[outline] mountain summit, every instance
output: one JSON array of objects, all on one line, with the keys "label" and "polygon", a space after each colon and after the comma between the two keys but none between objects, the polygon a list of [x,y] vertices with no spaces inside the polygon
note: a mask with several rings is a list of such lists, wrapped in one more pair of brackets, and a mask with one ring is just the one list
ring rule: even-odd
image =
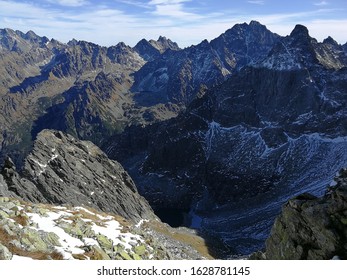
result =
[{"label": "mountain summit", "polygon": [[169,39],[165,38],[167,37],[160,36],[158,40],[157,41],[153,40],[148,41],[144,39],[142,39],[139,43],[138,42],[134,48],[146,61],[152,61],[160,57],[161,54],[168,50],[172,50],[176,51],[180,50],[179,45],[178,47],[177,43],[173,42]]}]

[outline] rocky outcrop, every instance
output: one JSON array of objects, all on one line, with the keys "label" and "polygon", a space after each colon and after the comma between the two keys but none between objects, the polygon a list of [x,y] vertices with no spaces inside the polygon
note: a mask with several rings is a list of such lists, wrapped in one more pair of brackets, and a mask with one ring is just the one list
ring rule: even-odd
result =
[{"label": "rocky outcrop", "polygon": [[38,135],[31,153],[27,156],[21,176],[17,173],[13,164],[10,159],[7,160],[2,172],[2,194],[10,194],[34,202],[43,202],[55,204],[67,204],[75,206],[89,206],[103,211],[117,214],[130,220],[137,221],[141,219],[152,219],[156,218],[147,202],[138,194],[136,186],[128,174],[119,163],[108,159],[106,155],[96,146],[90,142],[78,140],[71,136],[58,131],[44,130]]},{"label": "rocky outcrop", "polygon": [[[163,234],[150,227],[155,221],[150,222],[143,220],[136,225],[119,216],[99,212],[91,208],[54,206],[43,204],[33,204],[6,197],[0,197],[0,260],[16,259],[21,257],[45,260],[58,260],[63,259],[72,260],[76,259],[81,260],[157,260],[180,259],[200,259],[205,258],[188,244],[184,244],[172,238],[168,241]],[[165,224],[160,226],[165,228]]]},{"label": "rocky outcrop", "polygon": [[282,259],[294,259],[298,260],[305,259],[317,260],[332,259],[347,259],[347,169],[342,169],[334,182],[335,186],[329,187],[327,193],[322,197],[316,197],[307,193],[302,194],[291,199],[283,206],[281,214],[276,219],[271,231],[270,237],[267,239],[265,253],[256,253],[252,258],[277,260]]}]

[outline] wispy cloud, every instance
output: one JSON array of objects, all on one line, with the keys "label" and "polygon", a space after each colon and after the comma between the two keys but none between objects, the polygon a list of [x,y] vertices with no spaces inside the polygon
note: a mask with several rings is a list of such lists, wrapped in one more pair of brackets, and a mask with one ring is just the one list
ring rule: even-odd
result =
[{"label": "wispy cloud", "polygon": [[325,1],[321,1],[321,2],[314,3],[315,6],[325,6],[329,5],[329,3]]},{"label": "wispy cloud", "polygon": [[148,3],[144,3],[139,1],[133,0],[117,0],[117,2],[125,4],[132,6],[133,6],[146,9],[150,9],[150,5],[149,7]]},{"label": "wispy cloud", "polygon": [[150,2],[149,0],[149,5],[166,5],[179,4],[185,2],[189,2],[192,0],[151,0]]},{"label": "wispy cloud", "polygon": [[170,17],[174,18],[178,18],[182,20],[195,20],[200,19],[203,17],[202,16],[191,12],[187,10],[184,4],[185,2],[189,2],[192,0],[152,0],[148,2],[148,5],[151,6],[155,7],[155,11],[152,13],[158,16]]},{"label": "wispy cloud", "polygon": [[259,5],[264,5],[265,3],[265,1],[259,0],[255,0],[251,1],[251,0],[246,2],[249,2],[247,3]]},{"label": "wispy cloud", "polygon": [[47,0],[48,2],[56,4],[63,6],[76,7],[85,6],[83,5],[89,4],[89,2],[85,0]]}]

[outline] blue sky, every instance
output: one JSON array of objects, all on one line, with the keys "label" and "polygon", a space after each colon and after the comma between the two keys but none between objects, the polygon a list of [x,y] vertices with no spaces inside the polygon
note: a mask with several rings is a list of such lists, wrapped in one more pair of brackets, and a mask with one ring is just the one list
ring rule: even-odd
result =
[{"label": "blue sky", "polygon": [[114,45],[121,41],[133,47],[141,39],[157,39],[161,34],[175,41],[182,47],[200,43],[204,39],[210,40],[217,37],[235,24],[256,20],[264,24],[272,31],[282,35],[288,35],[297,23],[306,25],[310,31],[310,35],[321,41],[329,35],[340,43],[347,43],[347,0],[292,0],[288,1],[276,0],[203,0],[199,1],[189,0],[101,0],[97,1],[87,0],[40,0],[36,1],[24,0],[0,0],[0,28],[7,27],[25,32],[31,30],[40,35],[66,42],[73,38],[90,41],[105,46]]}]

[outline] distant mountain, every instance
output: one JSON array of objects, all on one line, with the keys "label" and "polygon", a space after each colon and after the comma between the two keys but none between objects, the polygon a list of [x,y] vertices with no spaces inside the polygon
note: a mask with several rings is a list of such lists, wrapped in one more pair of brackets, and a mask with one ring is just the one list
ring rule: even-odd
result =
[{"label": "distant mountain", "polygon": [[152,61],[160,57],[160,55],[167,51],[168,50],[172,50],[176,51],[180,50],[179,45],[178,47],[177,43],[173,42],[169,39],[165,38],[167,37],[160,36],[158,40],[157,41],[153,40],[146,41],[148,40],[142,39],[139,43],[138,42],[134,48],[135,51],[139,53],[141,57],[147,61]]},{"label": "distant mountain", "polygon": [[[107,48],[83,41],[70,43],[66,45],[53,40],[49,41],[36,35],[32,32],[28,35],[6,29],[1,31],[3,35],[1,43],[2,47],[0,55],[1,74],[3,78],[0,85],[0,105],[3,109],[0,117],[2,125],[0,138],[2,154],[9,152],[20,154],[28,150],[39,129],[50,128],[60,128],[82,138],[92,140],[97,143],[122,127],[124,107],[130,107],[132,100],[130,96],[125,97],[132,83],[131,74],[141,68],[145,62],[133,49],[122,43],[112,47]],[[95,128],[97,126],[106,128],[102,134],[88,137],[91,127]],[[79,107],[84,113],[77,111],[79,102],[83,102],[83,108]],[[80,91],[81,96],[75,98],[73,93]],[[19,51],[12,46],[16,44],[21,46]],[[91,112],[94,117],[85,116]],[[62,119],[66,119],[65,123],[60,123]],[[11,46],[8,41],[14,42]],[[94,104],[94,99],[99,100]]]},{"label": "distant mountain", "polygon": [[155,209],[175,208],[190,214],[191,224],[212,235],[220,237],[231,249],[241,253],[249,253],[263,245],[275,217],[283,204],[289,197],[307,191],[317,194],[323,192],[338,170],[347,164],[346,100],[347,84],[346,75],[347,71],[346,54],[342,51],[342,47],[330,38],[321,43],[310,37],[306,27],[298,25],[289,36],[279,39],[265,57],[241,69],[222,84],[207,91],[191,103],[185,113],[174,119],[144,128],[128,128],[123,135],[116,136],[103,147],[110,157],[119,159],[137,183],[141,192]]},{"label": "distant mountain", "polygon": [[142,40],[133,49],[123,43],[107,48],[89,42],[72,40],[67,44],[41,37],[32,32],[24,33],[7,29],[1,30],[0,73],[3,78],[0,82],[0,105],[3,109],[0,117],[2,125],[0,137],[0,157],[10,152],[17,163],[23,161],[23,154],[28,152],[33,139],[43,129],[60,129],[82,139],[90,140],[100,145],[112,134],[121,132],[128,125],[146,125],[175,117],[197,95],[201,95],[207,87],[222,82],[235,71],[245,65],[265,56],[267,52],[279,37],[268,30],[257,22],[238,25],[210,43],[206,41],[197,46],[180,50],[177,44],[164,37],[151,41]]},{"label": "distant mountain", "polygon": [[134,74],[135,81],[132,90],[137,93],[137,98],[147,103],[148,96],[154,95],[157,96],[153,103],[164,102],[170,102],[188,105],[195,97],[203,87],[209,87],[222,82],[233,73],[248,64],[253,63],[266,55],[275,43],[280,37],[266,29],[266,27],[254,21],[249,24],[238,24],[226,32],[216,39],[209,42],[206,40],[199,44],[179,51],[167,51],[159,58],[148,63]]},{"label": "distant mountain", "polygon": [[7,28],[3,29],[0,29],[0,48],[3,52],[4,50],[9,51],[20,52],[24,53],[34,49],[33,47],[39,48],[43,48],[53,43],[46,37],[41,37],[37,35],[32,31],[28,31],[25,35],[23,32],[17,30],[17,31]]}]

